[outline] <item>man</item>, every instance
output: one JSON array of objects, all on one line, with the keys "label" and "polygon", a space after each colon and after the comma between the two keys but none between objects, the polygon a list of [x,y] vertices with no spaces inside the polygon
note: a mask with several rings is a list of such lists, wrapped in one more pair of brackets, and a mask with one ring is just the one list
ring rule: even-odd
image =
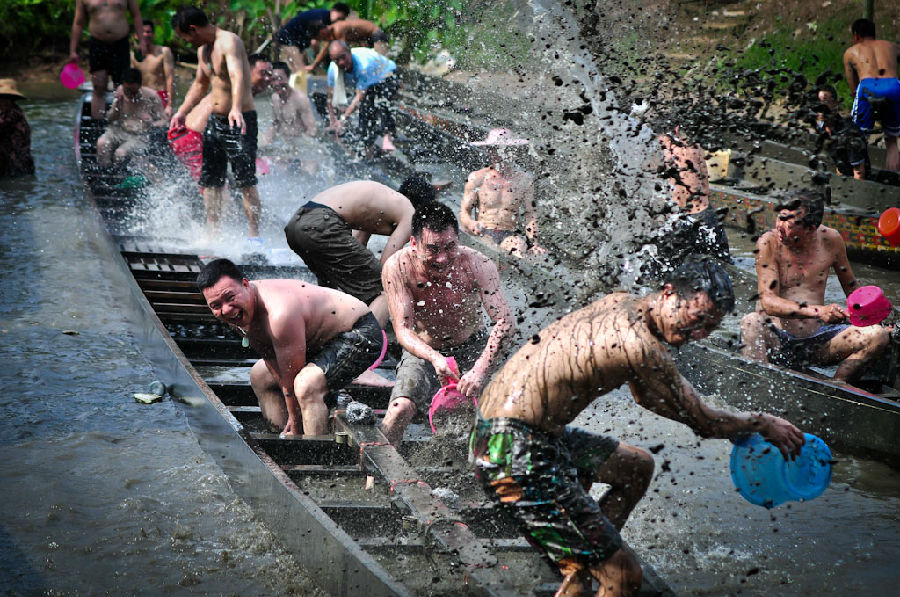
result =
[{"label": "man", "polygon": [[847,82],[854,96],[852,115],[854,122],[864,131],[869,132],[874,128],[876,103],[881,104],[878,111],[885,137],[886,152],[885,165],[887,170],[900,171],[900,148],[897,141],[900,136],[900,82],[898,76],[897,64],[900,46],[887,40],[875,40],[876,31],[875,24],[864,18],[854,21],[851,27],[853,45],[845,51],[843,59]]},{"label": "man", "polygon": [[14,78],[0,79],[0,179],[32,175],[36,172],[31,151],[31,128],[22,109],[18,106],[17,101],[26,97],[18,91]]},{"label": "man", "polygon": [[268,134],[266,142],[271,143],[276,135],[286,138],[295,138],[303,134],[311,137],[316,135],[317,131],[315,116],[308,96],[300,92],[289,85],[290,72],[287,64],[282,62],[275,65],[272,70],[270,85],[273,91],[271,100],[272,104],[272,126]]},{"label": "man", "polygon": [[[105,108],[105,97],[109,76],[115,86],[119,85],[123,71],[129,67],[129,53],[127,12],[131,13],[135,31],[135,35],[139,35],[139,29],[142,22],[138,0],[124,0],[116,2],[105,0],[75,0],[75,12],[70,39],[70,62],[78,62],[78,44],[81,38],[85,22],[89,19],[89,67],[92,79],[92,93],[91,118],[102,119]],[[146,41],[140,37],[140,48],[143,53],[147,53]]]},{"label": "man", "polygon": [[852,176],[856,179],[864,179],[871,170],[868,153],[867,137],[851,119],[840,115],[836,89],[829,85],[818,87],[816,92],[818,101],[815,128],[821,144],[826,150],[833,162],[837,173],[844,176]]},{"label": "man", "polygon": [[242,42],[239,37],[210,23],[202,11],[194,7],[187,7],[178,11],[173,18],[173,28],[182,39],[198,47],[198,67],[196,77],[182,105],[172,118],[170,129],[176,129],[185,125],[186,115],[206,96],[211,84],[210,96],[213,108],[203,137],[203,164],[199,185],[203,187],[208,229],[217,234],[224,207],[224,186],[227,166],[230,161],[237,188],[241,189],[244,209],[248,220],[250,239],[258,239],[260,206],[256,177],[257,117],[251,92],[249,62]]},{"label": "man", "polygon": [[[408,196],[373,181],[355,181],[329,188],[315,196],[298,210],[284,228],[289,247],[298,254],[310,270],[315,274],[320,285],[339,289],[368,304],[381,326],[387,325],[388,310],[381,283],[382,265],[406,243],[410,236],[414,210],[434,198],[433,188],[430,196],[411,193],[407,181],[401,188]],[[380,260],[365,247],[371,234],[389,236]],[[354,230],[363,234],[354,237]]]},{"label": "man", "polygon": [[[547,251],[537,243],[537,217],[535,208],[533,179],[531,175],[516,168],[513,157],[513,148],[526,146],[529,142],[524,139],[514,139],[507,129],[499,128],[490,130],[485,141],[473,142],[472,145],[486,147],[491,166],[470,173],[465,186],[460,213],[460,226],[469,233],[480,238],[485,242],[517,257],[524,257],[529,250],[528,243],[532,254],[543,254]],[[524,235],[520,234],[519,212],[524,210]],[[477,208],[477,217],[473,218],[471,214]]]},{"label": "man", "polygon": [[350,13],[350,7],[344,3],[336,3],[330,9],[313,9],[302,12],[288,21],[279,31],[276,38],[277,42],[283,46],[285,57],[293,73],[303,69],[305,62],[303,55],[304,50],[312,44],[321,29],[348,17]]},{"label": "man", "polygon": [[251,92],[254,97],[258,95],[269,88],[272,76],[272,64],[265,55],[256,53],[247,56],[251,69],[250,78],[251,88]]},{"label": "man", "polygon": [[[403,351],[397,370],[396,381],[383,422],[383,432],[392,445],[400,445],[405,429],[415,416],[421,417],[428,412],[431,398],[446,379],[458,380],[457,390],[472,398],[478,395],[498,355],[503,340],[513,328],[511,311],[501,290],[497,268],[486,256],[472,249],[459,245],[457,221],[451,209],[438,202],[433,202],[417,209],[413,217],[410,246],[397,252],[383,265],[382,277],[394,331]],[[447,362],[448,357],[454,358],[462,375],[458,376]],[[490,331],[484,326],[483,311],[495,324]]]},{"label": "man", "polygon": [[[331,130],[340,135],[343,131],[345,122],[358,107],[360,134],[370,156],[377,138],[381,138],[380,150],[387,152],[393,151],[392,135],[396,133],[396,125],[391,109],[391,104],[396,98],[399,87],[399,80],[393,76],[396,66],[395,62],[368,48],[350,48],[345,41],[334,41],[329,44],[330,65],[327,73],[328,83],[328,100],[327,105]],[[355,94],[338,119],[335,108],[346,104],[346,89],[355,89]]]},{"label": "man", "polygon": [[679,223],[677,232],[678,238],[688,252],[708,254],[730,263],[730,248],[724,227],[714,209],[709,206],[709,177],[704,150],[697,143],[691,143],[682,133],[678,126],[673,133],[660,135],[658,139],[663,148],[664,164],[664,171],[669,183],[674,202],[678,205],[684,217]]},{"label": "man", "polygon": [[326,393],[340,389],[365,372],[380,356],[384,340],[382,329],[364,303],[339,291],[323,288],[298,280],[258,280],[250,283],[233,263],[226,259],[217,259],[204,266],[196,281],[216,319],[236,328],[262,358],[250,370],[250,380],[264,417],[272,426],[286,434],[324,435],[328,433],[328,408],[325,403]]},{"label": "man", "polygon": [[[786,456],[798,453],[804,441],[803,434],[788,421],[766,414],[729,413],[708,407],[678,371],[664,344],[679,346],[691,339],[705,338],[735,305],[730,280],[722,268],[710,259],[687,261],[668,277],[661,291],[642,297],[621,293],[612,294],[551,324],[517,352],[487,386],[480,400],[478,417],[470,442],[470,458],[476,466],[475,475],[491,499],[517,521],[529,542],[557,565],[564,579],[556,596],[584,595],[592,576],[600,582],[599,596],[636,595],[642,580],[639,562],[619,534],[628,517],[649,486],[654,468],[652,457],[644,450],[567,425],[594,400],[627,382],[637,403],[664,417],[681,422],[705,438],[733,438],[743,433],[759,432]],[[607,483],[612,487],[598,504],[588,493],[594,482]]]},{"label": "man", "polygon": [[174,86],[174,56],[170,48],[156,45],[154,40],[155,36],[155,23],[149,19],[144,19],[141,33],[137,36],[147,47],[146,53],[132,52],[131,57],[131,65],[141,71],[144,84],[157,92],[164,106],[166,117],[170,118],[172,113],[171,104]]},{"label": "man", "polygon": [[153,88],[142,86],[142,76],[139,70],[132,68],[127,68],[122,75],[122,84],[114,91],[114,100],[107,114],[107,119],[110,124],[105,132],[98,140],[97,148],[98,164],[102,166],[109,166],[113,162],[123,162],[133,155],[146,152],[148,148],[147,136],[151,127],[165,127],[167,122],[161,100]]},{"label": "man", "polygon": [[306,67],[306,71],[313,71],[318,65],[324,61],[328,52],[328,41],[341,40],[349,44],[362,42],[367,47],[374,48],[376,40],[383,43],[387,41],[386,35],[376,23],[368,20],[356,18],[348,18],[332,24],[323,28],[317,33],[316,38],[319,42],[324,42],[313,63]]},{"label": "man", "polygon": [[846,254],[844,241],[836,230],[821,225],[824,212],[824,201],[817,191],[803,190],[791,193],[785,203],[776,207],[778,214],[775,229],[764,233],[757,242],[756,261],[759,299],[758,310],[745,316],[741,323],[743,355],[762,362],[772,361],[791,367],[839,364],[834,379],[851,383],[885,350],[889,341],[889,329],[880,326],[854,327],[844,323],[848,316],[845,308],[837,304],[825,304],[824,294],[829,271],[833,269],[844,291],[848,295],[861,285],[855,278]]}]

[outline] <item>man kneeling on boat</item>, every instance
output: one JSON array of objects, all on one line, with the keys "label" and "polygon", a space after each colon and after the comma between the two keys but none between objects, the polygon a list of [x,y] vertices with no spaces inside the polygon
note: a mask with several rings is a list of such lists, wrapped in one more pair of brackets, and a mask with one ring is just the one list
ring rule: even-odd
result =
[{"label": "man kneeling on boat", "polygon": [[[592,577],[599,581],[598,597],[635,595],[642,585],[642,570],[636,557],[619,533],[651,482],[655,463],[648,452],[611,438],[568,426],[593,400],[627,383],[637,403],[651,411],[686,425],[702,438],[730,438],[757,431],[779,449],[785,458],[800,451],[805,436],[785,419],[763,413],[733,413],[708,407],[678,371],[664,344],[676,346],[708,336],[735,304],[729,276],[713,259],[689,260],[669,275],[661,291],[642,297],[621,293],[612,294],[551,324],[513,355],[484,391],[470,445],[470,458],[475,466],[475,475],[492,501],[514,518],[529,542],[557,566],[564,579],[556,596],[584,595]],[[599,503],[588,492],[596,481],[612,485]]]},{"label": "man kneeling on boat", "polygon": [[204,266],[198,277],[197,283],[215,317],[239,330],[244,338],[244,345],[252,348],[263,357],[251,368],[250,381],[265,419],[284,434],[325,435],[328,431],[328,408],[325,395],[341,389],[354,380],[390,383],[368,370],[380,357],[386,338],[381,327],[365,303],[340,291],[319,287],[301,280],[277,279],[249,281],[235,264],[226,259],[217,259]]},{"label": "man kneeling on boat", "polygon": [[102,166],[108,166],[113,162],[122,162],[134,155],[146,152],[148,148],[148,134],[152,126],[165,127],[168,123],[164,114],[162,102],[152,88],[142,86],[142,75],[137,69],[129,68],[124,71],[122,82],[114,92],[114,99],[107,115],[109,126],[106,131],[98,140],[98,163]]},{"label": "man kneeling on boat", "polygon": [[848,261],[845,244],[838,231],[822,225],[825,201],[817,191],[801,190],[789,194],[786,201],[774,208],[778,211],[775,229],[764,233],[757,242],[756,263],[759,299],[757,311],[743,317],[741,327],[744,356],[760,361],[796,368],[814,365],[838,365],[834,379],[851,383],[857,380],[867,366],[880,356],[889,344],[889,329],[881,326],[855,327],[846,323],[848,312],[839,304],[825,304],[825,289],[829,271],[833,269],[844,291],[848,295],[860,286]]}]

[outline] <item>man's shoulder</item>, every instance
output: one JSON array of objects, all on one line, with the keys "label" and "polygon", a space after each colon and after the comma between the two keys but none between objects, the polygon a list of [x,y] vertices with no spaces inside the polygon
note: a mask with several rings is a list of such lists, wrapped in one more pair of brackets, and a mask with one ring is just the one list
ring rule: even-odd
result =
[{"label": "man's shoulder", "polygon": [[844,240],[839,231],[824,225],[819,226],[823,241],[824,241],[830,245],[837,246],[845,246]]}]

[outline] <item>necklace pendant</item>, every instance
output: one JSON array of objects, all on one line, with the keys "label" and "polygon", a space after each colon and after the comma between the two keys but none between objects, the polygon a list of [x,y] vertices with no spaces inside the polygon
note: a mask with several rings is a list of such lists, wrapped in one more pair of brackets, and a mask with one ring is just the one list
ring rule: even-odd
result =
[{"label": "necklace pendant", "polygon": [[244,336],[241,341],[241,344],[243,348],[248,348],[249,346],[249,339],[245,336]]}]

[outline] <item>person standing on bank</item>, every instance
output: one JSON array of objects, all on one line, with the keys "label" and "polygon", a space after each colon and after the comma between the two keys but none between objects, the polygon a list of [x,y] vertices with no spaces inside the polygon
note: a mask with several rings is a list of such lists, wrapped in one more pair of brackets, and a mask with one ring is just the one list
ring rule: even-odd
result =
[{"label": "person standing on bank", "polygon": [[129,29],[127,13],[131,12],[135,35],[139,37],[140,51],[146,55],[148,51],[146,41],[141,35],[142,20],[138,0],[122,0],[115,2],[104,0],[75,0],[75,14],[71,32],[69,62],[78,62],[78,44],[81,38],[85,23],[89,20],[89,66],[92,79],[92,92],[91,115],[93,119],[102,119],[106,110],[105,101],[108,78],[112,78],[115,87],[119,85],[124,70],[130,66],[130,52],[128,39]]},{"label": "person standing on bank", "polygon": [[243,43],[239,37],[210,23],[204,12],[194,6],[180,9],[173,17],[173,28],[182,39],[198,48],[198,65],[196,77],[182,105],[171,119],[170,130],[185,126],[186,115],[205,97],[211,85],[212,112],[208,119],[203,138],[203,165],[199,185],[203,187],[208,231],[217,235],[224,208],[224,187],[228,162],[230,162],[237,187],[241,189],[244,209],[249,225],[249,238],[258,240],[259,232],[260,200],[256,186],[257,116],[251,91],[250,65]]},{"label": "person standing on bank", "polygon": [[[516,521],[528,541],[558,567],[563,580],[556,597],[583,596],[593,576],[600,584],[597,597],[635,595],[642,584],[642,571],[636,556],[620,536],[621,529],[651,483],[654,466],[653,459],[645,450],[568,425],[594,400],[627,383],[637,403],[659,415],[687,425],[701,438],[733,438],[756,431],[776,446],[785,458],[800,452],[805,436],[789,421],[764,413],[734,413],[710,408],[680,374],[665,345],[677,346],[708,336],[734,306],[734,295],[728,274],[713,259],[689,259],[668,276],[661,290],[643,297],[617,292],[552,323],[512,356],[484,390],[470,444],[470,460],[475,466],[475,476],[491,500]],[[589,495],[590,485],[599,482],[612,486],[599,502]]]},{"label": "person standing on bank", "polygon": [[31,130],[24,113],[16,102],[20,99],[25,99],[24,95],[20,93],[16,87],[15,79],[0,79],[0,178],[9,178],[22,176],[33,175],[35,170],[34,163],[31,152]]}]

